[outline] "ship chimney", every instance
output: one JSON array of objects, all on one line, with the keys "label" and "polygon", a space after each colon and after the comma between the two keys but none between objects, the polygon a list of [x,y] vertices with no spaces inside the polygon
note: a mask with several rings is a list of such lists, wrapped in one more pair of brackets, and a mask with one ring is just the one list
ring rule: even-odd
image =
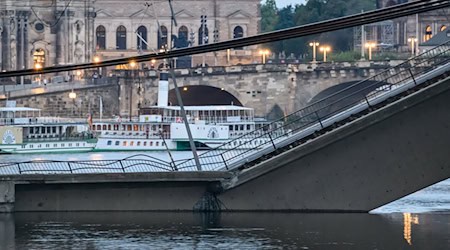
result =
[{"label": "ship chimney", "polygon": [[158,87],[158,103],[157,101],[158,107],[167,107],[168,105],[169,84],[168,79],[168,72],[166,71],[161,71],[160,73],[160,77]]}]

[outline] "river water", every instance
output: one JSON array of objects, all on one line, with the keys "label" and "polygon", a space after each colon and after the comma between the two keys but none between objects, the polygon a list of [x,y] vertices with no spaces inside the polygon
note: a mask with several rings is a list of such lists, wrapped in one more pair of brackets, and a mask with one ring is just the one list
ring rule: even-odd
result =
[{"label": "river water", "polygon": [[[368,214],[262,213],[227,213],[213,214],[179,213],[124,212],[30,213],[0,214],[0,249],[221,249],[450,249],[450,179],[432,186],[377,209]],[[88,153],[90,154],[8,155],[0,155],[0,161],[26,161],[34,159],[71,160],[121,159],[136,153]],[[173,158],[180,159],[191,157],[189,152],[176,152]],[[169,161],[169,156],[164,152],[155,152],[150,155]]]}]

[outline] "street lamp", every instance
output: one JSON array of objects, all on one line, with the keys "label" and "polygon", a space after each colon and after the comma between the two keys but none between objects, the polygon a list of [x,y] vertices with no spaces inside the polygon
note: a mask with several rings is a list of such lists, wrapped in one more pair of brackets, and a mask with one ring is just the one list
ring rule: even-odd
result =
[{"label": "street lamp", "polygon": [[[38,71],[42,69],[43,67],[41,63],[35,63],[34,68],[37,72]],[[39,73],[38,84],[41,85],[41,79],[42,75],[40,74]]]},{"label": "street lamp", "polygon": [[137,65],[136,61],[133,60],[129,62],[129,65],[131,69],[132,73],[132,81],[130,81],[129,99],[129,120],[131,123],[132,119],[132,99],[133,91],[132,93],[133,86],[135,79],[135,68]]},{"label": "street lamp", "polygon": [[372,60],[372,48],[373,50],[376,46],[376,43],[372,42],[369,42],[365,44],[365,47],[368,48],[369,56],[369,61]]},{"label": "street lamp", "polygon": [[261,50],[260,49],[259,54],[262,55],[262,63],[265,64],[266,62],[266,56],[270,54],[270,51],[266,49],[267,50]]},{"label": "street lamp", "polygon": [[416,44],[418,40],[417,38],[411,37],[413,38],[408,38],[408,42],[412,43],[411,44],[411,55],[413,55],[414,57],[416,50]]},{"label": "street lamp", "polygon": [[73,90],[72,88],[72,90],[69,94],[69,98],[72,99],[72,115],[74,115],[74,112],[75,100],[77,96],[75,92]]},{"label": "street lamp", "polygon": [[313,61],[315,64],[316,60],[316,47],[320,45],[319,42],[312,42],[308,44],[312,47],[313,47]]},{"label": "street lamp", "polygon": [[324,62],[328,61],[327,60],[327,53],[331,51],[331,47],[327,46],[323,46],[318,49],[322,52],[323,52],[324,56],[323,59],[324,57]]}]

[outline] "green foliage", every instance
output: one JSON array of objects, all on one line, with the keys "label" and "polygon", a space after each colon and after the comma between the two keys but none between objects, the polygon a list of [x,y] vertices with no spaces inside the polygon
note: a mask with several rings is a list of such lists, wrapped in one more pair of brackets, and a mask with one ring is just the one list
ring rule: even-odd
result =
[{"label": "green foliage", "polygon": [[[281,9],[277,9],[276,5],[274,0],[266,0],[261,9],[262,20],[261,21],[261,31],[265,32],[313,23],[353,14],[359,13],[363,10],[373,10],[376,6],[376,0],[307,0],[306,4],[291,6],[287,6]],[[346,29],[333,32],[325,33],[309,37],[305,37],[287,40],[268,45],[276,53],[284,51],[288,54],[293,53],[297,55],[311,54],[309,42],[315,40],[323,44],[327,44],[332,47],[334,51],[338,52],[351,50],[353,46],[353,29]]]},{"label": "green foliage", "polygon": [[361,55],[359,52],[353,51],[348,51],[344,52],[334,53],[330,55],[330,60],[337,62],[347,62],[356,61],[361,59]]}]

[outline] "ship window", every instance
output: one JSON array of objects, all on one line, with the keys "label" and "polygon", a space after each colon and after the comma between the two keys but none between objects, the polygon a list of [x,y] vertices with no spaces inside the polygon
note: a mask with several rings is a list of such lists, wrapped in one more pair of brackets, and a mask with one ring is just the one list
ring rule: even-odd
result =
[{"label": "ship window", "polygon": [[247,124],[247,130],[250,130],[250,124]]},{"label": "ship window", "polygon": [[236,131],[240,130],[238,129],[238,125],[235,125],[235,131]]},{"label": "ship window", "polygon": [[240,130],[243,131],[244,129],[244,125],[240,125]]},{"label": "ship window", "polygon": [[127,127],[127,131],[132,131],[132,125],[128,125]]},{"label": "ship window", "polygon": [[141,144],[141,142],[139,140],[137,143],[137,146],[140,146]]},{"label": "ship window", "polygon": [[33,134],[34,132],[34,128],[32,127],[30,127],[30,134]]},{"label": "ship window", "polygon": [[56,133],[56,127],[52,127],[52,132],[55,133]]},{"label": "ship window", "polygon": [[105,125],[103,125],[102,129],[105,130],[107,130],[107,126]]},{"label": "ship window", "polygon": [[41,127],[41,133],[44,134],[45,134],[45,127]]},{"label": "ship window", "polygon": [[134,141],[131,141],[130,144],[130,146],[134,146]]},{"label": "ship window", "polygon": [[150,146],[153,146],[153,141],[151,141],[150,144]]},{"label": "ship window", "polygon": [[72,147],[72,143],[69,143],[68,146],[71,147]]},{"label": "ship window", "polygon": [[117,146],[119,146],[120,142],[118,141],[116,141],[115,144]]},{"label": "ship window", "polygon": [[53,147],[56,148],[57,146],[57,144],[53,144]]},{"label": "ship window", "polygon": [[134,129],[132,130],[136,131],[139,131],[139,126],[138,125],[134,125]]},{"label": "ship window", "polygon": [[65,144],[63,143],[62,142],[61,147],[65,147]]},{"label": "ship window", "polygon": [[123,144],[123,146],[127,146],[127,141],[124,141]]},{"label": "ship window", "polygon": [[165,142],[162,142],[162,146],[165,146]]},{"label": "ship window", "polygon": [[43,146],[40,144],[39,143],[38,148],[41,148]]},{"label": "ship window", "polygon": [[143,146],[147,146],[147,142],[145,140],[143,143]]},{"label": "ship window", "polygon": [[30,144],[30,148],[33,148],[35,146],[31,145]]},{"label": "ship window", "polygon": [[112,141],[107,141],[107,145],[110,146],[108,145],[112,145]]},{"label": "ship window", "polygon": [[233,131],[233,125],[229,125],[229,130],[232,131]]},{"label": "ship window", "polygon": [[50,134],[51,132],[51,127],[47,127],[47,133]]},{"label": "ship window", "polygon": [[46,148],[49,148],[51,146],[48,144],[46,144]]},{"label": "ship window", "polygon": [[25,145],[20,146],[23,148],[25,148]]},{"label": "ship window", "polygon": [[108,130],[111,130],[111,125],[108,125]]},{"label": "ship window", "polygon": [[155,146],[159,146],[159,142],[157,142],[156,141]]},{"label": "ship window", "polygon": [[97,130],[101,130],[101,125],[97,125]]},{"label": "ship window", "polygon": [[76,143],[77,148],[79,145],[79,143]]}]

